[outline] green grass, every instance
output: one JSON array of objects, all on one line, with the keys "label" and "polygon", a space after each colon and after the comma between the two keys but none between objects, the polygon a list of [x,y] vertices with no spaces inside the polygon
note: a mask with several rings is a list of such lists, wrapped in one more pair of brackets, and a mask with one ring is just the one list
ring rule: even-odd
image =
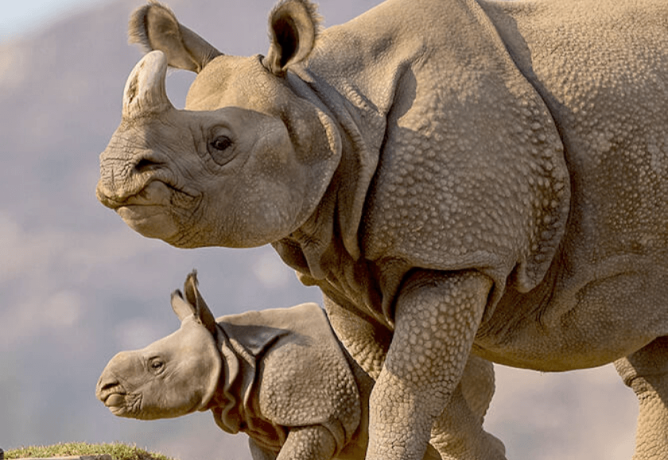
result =
[{"label": "green grass", "polygon": [[26,447],[10,450],[5,452],[4,456],[6,460],[24,458],[40,458],[59,457],[83,455],[95,455],[110,454],[114,460],[173,460],[161,454],[151,453],[137,447],[120,443],[104,444],[70,443],[63,443],[49,446],[36,446]]}]

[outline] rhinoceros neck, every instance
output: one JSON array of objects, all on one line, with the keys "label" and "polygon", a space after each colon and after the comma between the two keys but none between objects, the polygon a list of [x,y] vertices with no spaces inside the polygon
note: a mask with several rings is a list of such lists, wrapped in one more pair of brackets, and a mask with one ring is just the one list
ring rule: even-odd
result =
[{"label": "rhinoceros neck", "polygon": [[314,104],[332,119],[341,137],[343,149],[339,166],[321,203],[308,221],[288,238],[274,244],[280,254],[291,253],[283,259],[301,273],[316,280],[322,280],[328,277],[343,278],[342,272],[352,270],[358,260],[364,258],[360,248],[361,235],[360,224],[387,134],[388,117],[395,108],[396,92],[411,65],[418,60],[424,51],[422,41],[397,40],[404,31],[390,27],[377,34],[369,34],[366,22],[375,22],[379,20],[374,13],[355,20],[345,25],[329,28],[322,35],[307,65],[291,69],[287,79],[296,94]]},{"label": "rhinoceros neck", "polygon": [[215,420],[219,427],[228,433],[235,434],[242,430],[252,411],[248,406],[248,402],[252,400],[251,395],[254,391],[253,384],[255,380],[256,366],[254,357],[238,342],[230,339],[229,334],[219,322],[217,329],[216,338],[217,345],[223,359],[224,367],[219,380],[218,388],[207,409],[212,411]]},{"label": "rhinoceros neck", "polygon": [[[320,205],[304,225],[288,237],[272,244],[284,261],[298,272],[304,285],[317,284],[329,296],[345,303],[347,299],[356,299],[358,306],[385,325],[388,316],[380,313],[391,303],[391,296],[381,299],[377,268],[363,252],[365,228],[360,225],[374,187],[374,180],[389,133],[402,115],[408,110],[415,96],[414,67],[421,67],[431,45],[428,38],[407,26],[396,9],[402,6],[396,2],[386,2],[348,23],[326,29],[321,35],[307,65],[291,69],[287,78],[296,94],[317,105],[335,121],[342,139],[343,149],[340,164]],[[400,280],[401,275],[385,277]]]}]

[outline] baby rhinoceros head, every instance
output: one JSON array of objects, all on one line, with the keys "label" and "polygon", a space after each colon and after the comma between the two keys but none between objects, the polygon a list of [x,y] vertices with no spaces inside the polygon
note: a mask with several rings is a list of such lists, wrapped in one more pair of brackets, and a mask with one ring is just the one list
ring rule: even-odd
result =
[{"label": "baby rhinoceros head", "polygon": [[181,416],[199,410],[205,410],[215,392],[222,366],[222,360],[215,341],[215,320],[197,291],[195,273],[186,279],[185,298],[178,290],[172,296],[172,307],[181,321],[180,329],[167,337],[163,338],[140,350],[122,352],[113,357],[103,371],[96,388],[96,396],[117,416],[148,420]]}]

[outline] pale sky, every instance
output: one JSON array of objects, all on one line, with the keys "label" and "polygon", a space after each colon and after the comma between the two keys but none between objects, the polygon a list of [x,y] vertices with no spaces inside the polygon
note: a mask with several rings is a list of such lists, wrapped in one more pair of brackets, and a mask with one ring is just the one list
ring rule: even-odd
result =
[{"label": "pale sky", "polygon": [[76,9],[85,8],[105,2],[107,0],[0,0],[0,42],[12,38],[16,38],[25,33],[29,33],[48,23],[56,20],[60,17],[64,16]]}]

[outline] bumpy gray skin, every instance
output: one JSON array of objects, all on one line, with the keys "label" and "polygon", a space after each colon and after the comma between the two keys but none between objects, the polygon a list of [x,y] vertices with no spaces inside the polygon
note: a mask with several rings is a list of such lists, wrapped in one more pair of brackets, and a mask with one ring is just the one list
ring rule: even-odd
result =
[{"label": "bumpy gray skin", "polygon": [[[562,371],[615,363],[625,382],[639,395],[640,409],[635,460],[668,458],[668,152],[668,3],[663,0],[548,0],[516,2],[477,0],[390,0],[348,23],[319,32],[312,5],[305,0],[284,0],[270,13],[270,48],[266,57],[227,57],[182,25],[166,10],[153,3],[135,13],[130,36],[152,51],[137,65],[126,85],[122,123],[102,156],[98,198],[140,233],[183,247],[215,246],[248,247],[271,243],[305,283],[320,286],[333,329],[357,362],[377,380],[371,396],[368,460],[420,459],[430,439],[445,459],[503,459],[497,443],[479,433],[466,441],[438,443],[456,428],[467,434],[474,416],[462,408],[457,386],[470,353],[507,365],[546,371]],[[173,109],[164,92],[166,64],[198,72],[183,111]]]},{"label": "bumpy gray skin", "polygon": [[[350,357],[335,336],[323,311],[315,304],[305,304],[289,308],[247,312],[215,319],[199,292],[194,271],[186,280],[183,291],[172,294],[172,307],[182,324],[178,331],[139,350],[122,352],[113,357],[103,371],[97,385],[96,395],[115,415],[146,420],[177,417],[196,411],[211,411],[220,428],[232,434],[247,433],[253,459],[327,460],[332,459],[363,460],[368,439],[368,403],[373,381]],[[488,367],[478,358],[467,369],[467,375],[472,381],[489,378]],[[489,393],[484,400],[471,400],[473,409],[480,412],[481,421],[491,398]],[[437,460],[441,458],[431,447],[425,454],[425,460]]]}]

